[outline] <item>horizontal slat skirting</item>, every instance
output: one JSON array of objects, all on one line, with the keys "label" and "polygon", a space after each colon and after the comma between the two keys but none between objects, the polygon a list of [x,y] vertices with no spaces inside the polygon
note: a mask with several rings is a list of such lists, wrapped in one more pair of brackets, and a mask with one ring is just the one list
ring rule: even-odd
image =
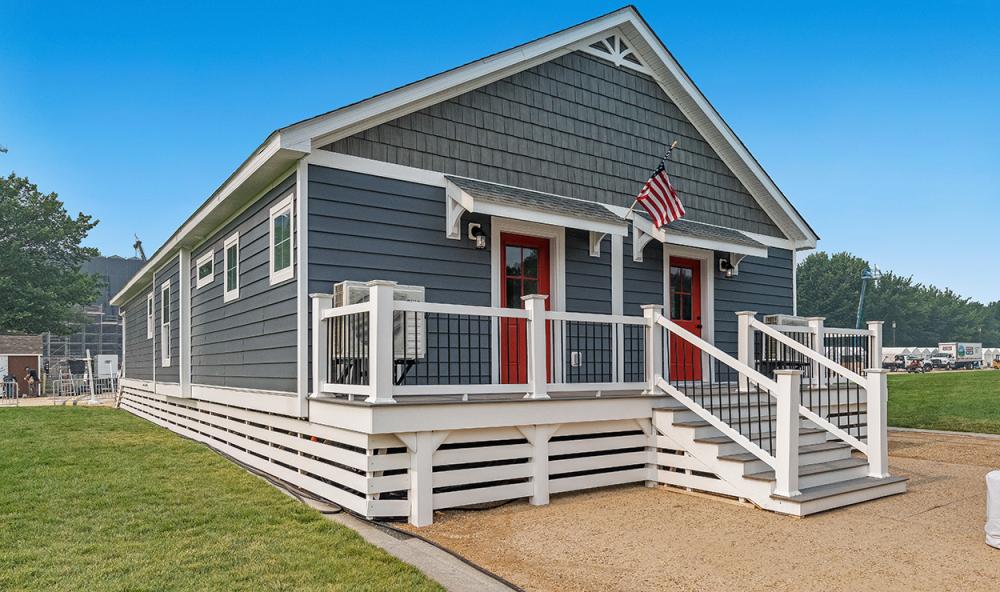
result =
[{"label": "horizontal slat skirting", "polygon": [[665,467],[706,472],[710,472],[709,468],[695,458],[684,454],[672,454],[661,452],[656,453],[656,464],[661,467]]},{"label": "horizontal slat skirting", "polygon": [[433,495],[433,509],[439,509],[477,504],[528,497],[532,494],[532,486],[530,482],[501,485],[497,486],[451,492],[437,493]]},{"label": "horizontal slat skirting", "polygon": [[459,444],[505,440],[523,440],[524,436],[517,428],[511,427],[465,430],[458,430],[450,432],[444,444]]},{"label": "horizontal slat skirting", "polygon": [[433,475],[433,484],[434,488],[458,486],[527,478],[531,476],[531,465],[527,463],[512,464],[443,471],[435,471]]},{"label": "horizontal slat skirting", "polygon": [[640,451],[563,459],[549,461],[549,471],[552,476],[567,473],[604,469],[611,469],[624,466],[645,464],[649,457],[645,450]]},{"label": "horizontal slat skirting", "polygon": [[734,497],[743,497],[730,485],[726,482],[719,479],[698,475],[662,470],[657,471],[657,481],[662,484],[694,489],[713,493],[717,493]]},{"label": "horizontal slat skirting", "polygon": [[603,451],[632,448],[641,448],[647,446],[649,438],[644,434],[638,434],[603,438],[592,438],[577,440],[554,441],[549,444],[549,456],[555,456],[588,452]]},{"label": "horizontal slat skirting", "polygon": [[591,474],[550,480],[550,493],[559,493],[637,482],[643,482],[649,478],[649,471],[645,468],[632,469],[596,474]]},{"label": "horizontal slat skirting", "polygon": [[440,449],[433,454],[433,463],[435,467],[446,465],[473,463],[526,458],[532,458],[532,448],[530,444],[515,444],[511,445],[504,445],[470,448]]}]

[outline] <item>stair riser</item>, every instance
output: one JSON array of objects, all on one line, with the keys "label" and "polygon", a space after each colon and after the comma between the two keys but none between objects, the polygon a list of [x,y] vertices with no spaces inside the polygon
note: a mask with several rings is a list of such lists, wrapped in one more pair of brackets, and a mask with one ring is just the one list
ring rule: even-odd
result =
[{"label": "stair riser", "polygon": [[805,516],[828,510],[894,495],[905,493],[907,489],[906,481],[887,484],[880,487],[869,488],[855,492],[851,492],[798,504],[796,515]]},{"label": "stair riser", "polygon": [[[799,461],[799,466],[844,459],[851,457],[851,448],[840,448],[831,450],[800,454]],[[747,462],[744,463],[744,474],[750,474],[758,472],[770,470],[772,468],[762,461],[758,460]]]},{"label": "stair riser", "polygon": [[799,489],[831,484],[852,479],[864,477],[868,475],[869,469],[867,465],[855,467],[811,475],[801,476],[799,479]]},{"label": "stair riser", "polygon": [[[736,408],[729,410],[712,410],[713,414],[719,417],[726,418],[746,418],[769,417],[773,416],[776,412],[776,408],[772,407],[764,407],[759,410],[755,409],[740,409]],[[686,421],[699,419],[698,415],[692,411],[688,410],[682,411],[675,411],[673,421]]]}]

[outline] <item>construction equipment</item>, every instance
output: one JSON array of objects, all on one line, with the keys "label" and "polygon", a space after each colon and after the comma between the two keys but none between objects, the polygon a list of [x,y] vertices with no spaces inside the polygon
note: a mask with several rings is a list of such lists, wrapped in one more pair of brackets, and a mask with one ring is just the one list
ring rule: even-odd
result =
[{"label": "construction equipment", "polygon": [[147,258],[143,248],[142,243],[137,234],[135,234],[135,242],[132,247],[134,248],[137,256],[141,258],[144,262]]},{"label": "construction equipment", "polygon": [[882,276],[877,264],[874,269],[870,268],[865,269],[861,276],[861,290],[856,319],[856,325],[855,329],[860,329],[862,323],[867,283],[870,281],[874,281],[876,288],[879,280]]}]

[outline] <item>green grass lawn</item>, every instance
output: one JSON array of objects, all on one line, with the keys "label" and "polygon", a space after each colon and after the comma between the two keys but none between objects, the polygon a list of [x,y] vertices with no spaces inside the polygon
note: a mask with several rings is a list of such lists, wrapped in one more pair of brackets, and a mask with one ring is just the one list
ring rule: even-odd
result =
[{"label": "green grass lawn", "polygon": [[935,372],[924,374],[892,374],[889,378],[888,421],[889,426],[957,431],[1000,434],[1000,371],[992,370],[983,371]]},{"label": "green grass lawn", "polygon": [[106,408],[39,407],[0,410],[0,590],[92,591],[159,590],[183,591],[294,590],[442,590],[418,571],[363,541],[356,533],[327,519],[206,448],[123,412]]}]

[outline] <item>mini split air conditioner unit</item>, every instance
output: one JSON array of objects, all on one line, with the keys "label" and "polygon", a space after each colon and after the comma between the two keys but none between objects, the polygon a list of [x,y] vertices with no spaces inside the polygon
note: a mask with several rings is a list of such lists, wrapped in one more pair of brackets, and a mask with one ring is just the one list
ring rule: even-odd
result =
[{"label": "mini split air conditioner unit", "polygon": [[795,326],[808,327],[809,323],[807,319],[803,317],[781,314],[773,314],[763,316],[763,323],[768,325]]},{"label": "mini split air conditioner unit", "polygon": [[[425,359],[426,355],[426,338],[425,313],[396,311],[393,315],[393,341],[394,359],[399,360]],[[370,295],[366,282],[352,281],[342,281],[334,285],[333,300],[336,307],[368,302]],[[355,324],[353,328],[354,334],[345,336],[335,336],[333,346],[333,357],[343,357],[348,352],[358,352],[367,339],[361,332],[368,330],[366,325]],[[394,301],[425,302],[425,288],[421,286],[398,285],[394,287]]]}]

